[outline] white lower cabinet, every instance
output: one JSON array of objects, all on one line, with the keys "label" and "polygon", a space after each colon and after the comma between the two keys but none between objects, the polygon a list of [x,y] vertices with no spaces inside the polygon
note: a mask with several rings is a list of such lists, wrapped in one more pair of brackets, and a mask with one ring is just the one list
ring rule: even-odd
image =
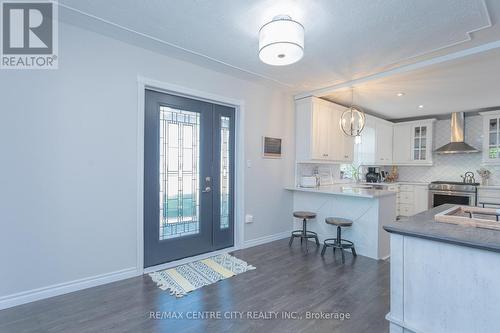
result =
[{"label": "white lower cabinet", "polygon": [[400,215],[399,212],[399,198],[398,194],[399,190],[399,185],[397,184],[393,184],[388,186],[387,190],[391,191],[396,192],[396,207],[395,215],[396,217]]},{"label": "white lower cabinet", "polygon": [[406,204],[400,203],[398,209],[398,215],[401,216],[409,216],[413,215],[413,206],[410,204]]},{"label": "white lower cabinet", "polygon": [[477,205],[482,207],[482,203],[485,203],[485,207],[489,207],[498,208],[500,205],[500,187],[480,187],[478,188],[477,197]]},{"label": "white lower cabinet", "polygon": [[403,204],[413,205],[414,197],[414,191],[413,189],[404,191],[401,188],[400,193],[400,197],[399,202]]},{"label": "white lower cabinet", "polygon": [[389,186],[389,190],[395,190],[397,193],[397,216],[407,217],[424,211],[428,209],[428,186],[425,184],[401,184],[397,185],[393,185]]},{"label": "white lower cabinet", "polygon": [[429,198],[428,185],[414,185],[414,199],[415,197],[414,206],[414,214],[416,214],[425,211],[429,209]]}]

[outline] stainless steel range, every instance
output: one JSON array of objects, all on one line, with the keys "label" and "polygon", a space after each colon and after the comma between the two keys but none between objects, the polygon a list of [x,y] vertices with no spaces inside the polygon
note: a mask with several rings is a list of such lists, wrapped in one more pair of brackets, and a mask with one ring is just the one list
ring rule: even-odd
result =
[{"label": "stainless steel range", "polygon": [[477,192],[477,187],[480,183],[449,182],[451,181],[433,181],[429,186],[429,207],[431,208],[448,203],[465,205],[476,206]]}]

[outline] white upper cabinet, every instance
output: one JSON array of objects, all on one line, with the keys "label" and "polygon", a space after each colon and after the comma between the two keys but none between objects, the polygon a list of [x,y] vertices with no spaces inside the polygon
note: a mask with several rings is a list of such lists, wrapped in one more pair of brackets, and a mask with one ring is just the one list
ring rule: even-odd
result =
[{"label": "white upper cabinet", "polygon": [[336,104],[314,97],[310,97],[296,101],[296,159],[299,161],[308,161],[312,160],[347,163],[351,163],[353,159],[353,150],[354,142],[353,138],[345,135],[340,128],[340,117],[345,108]]},{"label": "white upper cabinet", "polygon": [[331,146],[330,148],[333,154],[333,158],[334,160],[348,163],[352,163],[354,158],[354,137],[346,135],[343,132],[340,127],[340,121],[342,113],[346,110],[345,107],[333,103],[329,103],[332,114],[332,125],[333,127],[331,131],[332,135],[330,140]]},{"label": "white upper cabinet", "polygon": [[376,164],[376,155],[375,157],[377,146],[375,123],[370,120],[367,115],[367,120],[364,128],[361,134],[361,142],[362,143],[355,145],[355,163],[359,165],[372,165]]},{"label": "white upper cabinet", "polygon": [[377,153],[376,155],[379,161],[379,163],[385,165],[392,164],[393,154],[393,124],[388,122],[379,120],[377,124]]},{"label": "white upper cabinet", "polygon": [[394,124],[393,141],[393,164],[398,165],[432,165],[433,133],[433,127],[434,119],[427,119],[429,120],[424,120],[400,123]]},{"label": "white upper cabinet", "polygon": [[343,133],[342,132],[342,136],[343,142],[342,140],[343,145],[341,150],[342,154],[340,154],[340,160],[346,163],[352,163],[354,160],[354,145],[355,145],[354,141],[354,137],[348,136]]},{"label": "white upper cabinet", "polygon": [[393,132],[393,163],[397,165],[398,164],[408,164],[411,160],[411,126],[408,124],[403,124],[399,123],[394,125]]},{"label": "white upper cabinet", "polygon": [[[347,108],[315,97],[309,97],[296,101],[296,160],[301,161],[321,161],[339,163],[352,163],[354,159],[357,164],[364,165],[432,165],[433,129],[434,119],[430,119],[408,122],[394,123],[366,114],[366,124],[361,134],[361,144],[355,146],[353,137],[345,135],[340,128],[340,116]],[[500,146],[497,139],[496,153]],[[500,113],[498,113],[496,122],[500,120]],[[497,134],[500,133],[497,127]]]},{"label": "white upper cabinet", "polygon": [[362,165],[392,165],[393,124],[387,121],[368,115],[366,115],[366,123],[361,135],[361,143],[355,146],[356,163]]},{"label": "white upper cabinet", "polygon": [[483,146],[482,150],[483,158],[483,163],[488,164],[500,164],[500,141],[499,143],[500,135],[500,111],[493,111],[489,112],[484,112],[480,113],[483,118]]},{"label": "white upper cabinet", "polygon": [[[312,112],[313,125],[312,128],[312,140],[311,159],[323,159],[328,160],[332,158],[331,153],[331,136],[332,134],[330,129],[331,127],[330,123],[334,121],[332,113],[328,107],[322,103],[315,103],[311,106],[313,107]],[[299,123],[298,126],[302,126]]]}]

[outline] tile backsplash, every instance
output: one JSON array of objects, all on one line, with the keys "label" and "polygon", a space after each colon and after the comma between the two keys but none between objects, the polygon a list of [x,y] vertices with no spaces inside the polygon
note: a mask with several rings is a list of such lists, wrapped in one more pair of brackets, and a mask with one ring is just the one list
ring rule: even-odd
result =
[{"label": "tile backsplash", "polygon": [[[473,154],[465,154],[443,155],[433,154],[434,166],[403,166],[399,167],[399,180],[406,181],[418,181],[429,182],[437,180],[461,181],[461,175],[468,171],[474,172],[477,183],[482,181],[476,171],[482,166],[482,153],[475,153]],[[482,116],[465,117],[465,141],[474,147],[482,150]],[[440,120],[436,122],[434,134],[434,149],[439,148],[450,141],[450,119],[446,120]],[[490,185],[500,185],[500,166],[486,166],[492,173],[489,182]]]},{"label": "tile backsplash", "polygon": [[298,186],[300,183],[300,177],[305,176],[312,176],[316,173],[320,176],[320,185],[329,185],[337,181],[340,173],[340,166],[336,164],[310,163],[297,163],[296,178],[296,185]]}]

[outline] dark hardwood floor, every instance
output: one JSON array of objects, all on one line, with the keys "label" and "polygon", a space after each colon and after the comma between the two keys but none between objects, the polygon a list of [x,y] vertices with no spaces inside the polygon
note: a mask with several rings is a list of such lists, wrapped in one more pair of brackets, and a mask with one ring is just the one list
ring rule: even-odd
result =
[{"label": "dark hardwood floor", "polygon": [[[202,288],[178,299],[159,289],[148,276],[133,278],[0,311],[0,333],[45,332],[232,332],[368,332],[373,333],[388,332],[388,323],[384,318],[389,310],[389,262],[374,260],[360,256],[354,259],[350,254],[346,254],[346,265],[341,264],[340,255],[335,262],[331,251],[327,252],[323,260],[311,242],[309,254],[305,255],[300,249],[300,242],[296,239],[292,248],[287,247],[288,238],[236,252],[233,254],[257,267],[256,269]],[[187,315],[204,311],[220,311],[222,317],[233,311],[238,316],[238,311],[243,312],[243,319],[186,319]],[[351,319],[305,319],[307,311],[318,313],[349,313]],[[251,319],[247,316],[249,311],[279,312],[278,319]],[[181,313],[184,319],[150,319],[150,312]],[[294,315],[302,315],[302,319],[281,319],[282,312],[288,312]]]}]

